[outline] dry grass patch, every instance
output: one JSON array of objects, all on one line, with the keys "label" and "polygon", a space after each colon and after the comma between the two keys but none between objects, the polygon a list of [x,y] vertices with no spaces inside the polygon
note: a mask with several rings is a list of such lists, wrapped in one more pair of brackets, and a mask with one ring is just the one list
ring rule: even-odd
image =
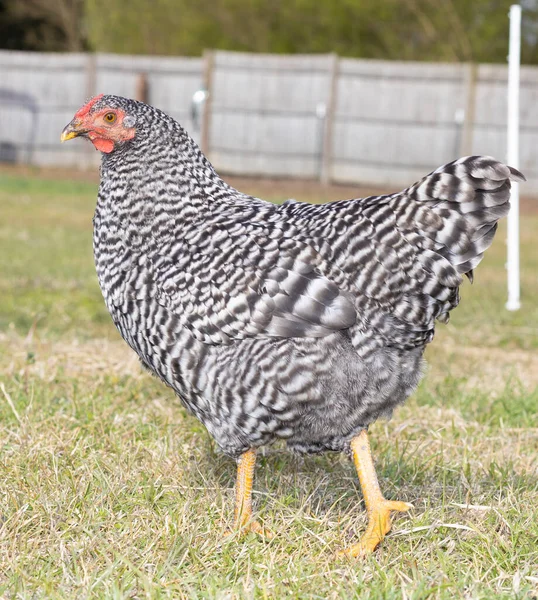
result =
[{"label": "dry grass patch", "polygon": [[262,519],[278,536],[269,543],[252,536],[223,543],[222,533],[231,520],[235,466],[217,451],[203,429],[157,381],[141,370],[121,343],[104,340],[65,343],[18,339],[13,334],[0,340],[15,350],[10,361],[0,363],[5,382],[0,404],[3,427],[0,556],[5,594],[26,598],[144,598],[385,598],[514,597],[515,589],[531,594],[536,576],[538,523],[538,428],[515,427],[465,418],[460,409],[419,403],[431,382],[389,422],[377,423],[371,438],[386,496],[411,501],[416,507],[410,514],[397,517],[393,532],[376,555],[364,562],[352,563],[336,558],[335,552],[358,537],[367,522],[352,465],[343,456],[293,457],[279,445],[265,450],[257,471],[255,500]]}]

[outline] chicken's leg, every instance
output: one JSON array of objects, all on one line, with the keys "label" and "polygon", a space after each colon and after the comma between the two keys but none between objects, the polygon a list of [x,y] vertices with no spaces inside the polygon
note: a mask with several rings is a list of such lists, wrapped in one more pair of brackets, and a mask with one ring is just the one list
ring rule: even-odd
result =
[{"label": "chicken's leg", "polygon": [[236,492],[235,498],[234,521],[233,530],[238,531],[252,531],[267,538],[271,538],[272,534],[257,521],[252,519],[252,488],[256,457],[256,450],[250,449],[239,457],[237,469]]},{"label": "chicken's leg", "polygon": [[413,507],[410,503],[398,501],[390,501],[385,499],[380,489],[370,449],[367,431],[363,430],[359,435],[352,439],[351,444],[353,458],[363,493],[368,517],[368,523],[366,531],[357,543],[344,550],[343,554],[351,557],[364,556],[374,551],[391,528],[390,515],[391,511],[406,511]]}]

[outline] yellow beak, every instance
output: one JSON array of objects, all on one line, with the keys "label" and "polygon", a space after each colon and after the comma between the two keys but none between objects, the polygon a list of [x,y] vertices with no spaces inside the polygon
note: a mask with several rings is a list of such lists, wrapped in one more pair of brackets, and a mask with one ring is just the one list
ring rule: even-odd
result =
[{"label": "yellow beak", "polygon": [[80,129],[81,122],[77,120],[74,120],[66,126],[63,130],[61,134],[60,140],[62,143],[69,140],[87,132],[84,130]]}]

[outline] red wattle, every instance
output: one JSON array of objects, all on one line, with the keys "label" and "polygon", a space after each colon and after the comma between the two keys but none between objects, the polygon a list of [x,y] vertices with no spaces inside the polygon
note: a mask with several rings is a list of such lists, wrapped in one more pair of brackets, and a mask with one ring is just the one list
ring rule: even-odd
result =
[{"label": "red wattle", "polygon": [[114,142],[109,139],[100,138],[96,138],[91,140],[97,150],[105,153],[109,153],[113,151],[114,147]]}]

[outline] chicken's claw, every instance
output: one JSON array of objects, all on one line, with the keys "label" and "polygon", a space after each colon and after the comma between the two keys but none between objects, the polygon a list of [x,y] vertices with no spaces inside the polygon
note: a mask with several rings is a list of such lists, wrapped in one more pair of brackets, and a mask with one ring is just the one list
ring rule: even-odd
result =
[{"label": "chicken's claw", "polygon": [[390,515],[392,511],[405,512],[414,507],[410,503],[398,501],[390,501],[382,498],[373,506],[368,516],[368,523],[367,528],[358,543],[352,545],[339,553],[339,556],[345,556],[353,558],[359,557],[363,558],[374,551],[385,536],[391,530],[391,524]]},{"label": "chicken's claw", "polygon": [[262,525],[258,520],[252,520],[248,522],[238,526],[234,529],[227,530],[224,534],[224,539],[230,539],[234,537],[239,534],[241,536],[248,534],[246,533],[252,532],[267,540],[273,539],[274,535],[272,531]]}]

